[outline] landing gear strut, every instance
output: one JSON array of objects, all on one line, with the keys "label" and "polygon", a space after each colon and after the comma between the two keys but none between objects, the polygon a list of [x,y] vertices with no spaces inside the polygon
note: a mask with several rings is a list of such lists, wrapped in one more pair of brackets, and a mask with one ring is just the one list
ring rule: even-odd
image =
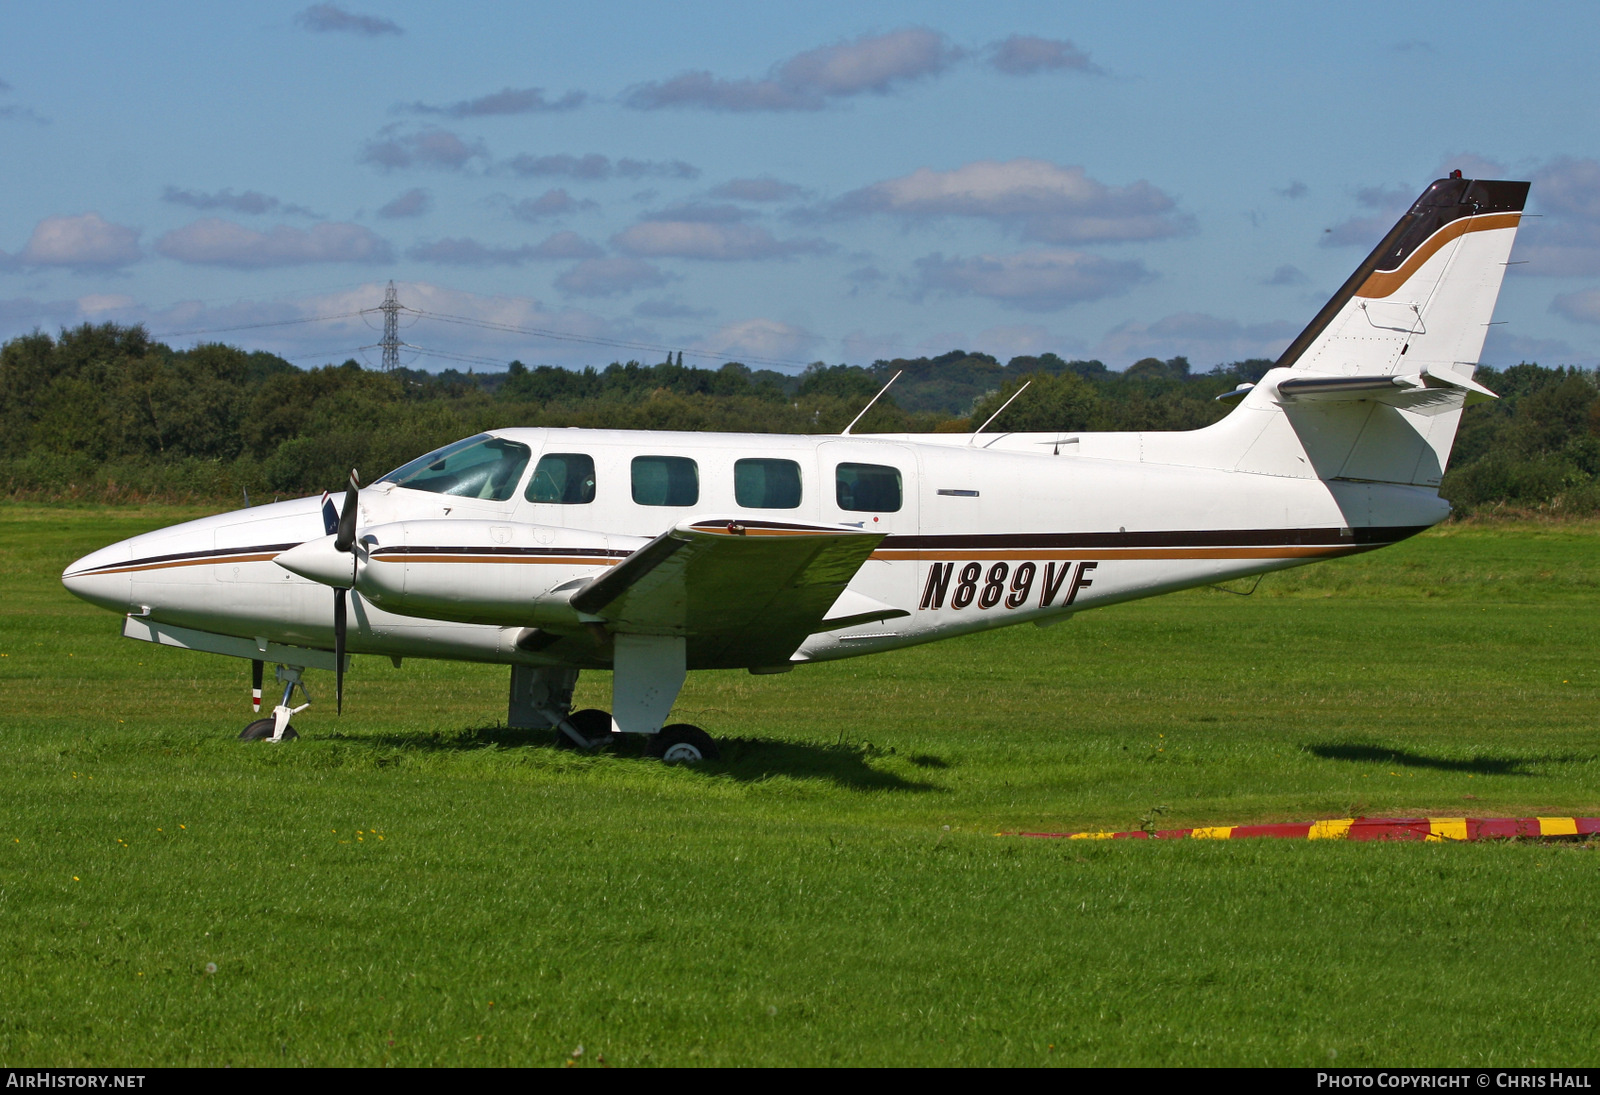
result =
[{"label": "landing gear strut", "polygon": [[[284,685],[281,703],[275,707],[271,718],[257,719],[246,726],[239,736],[239,740],[279,742],[299,736],[290,724],[290,718],[310,706],[311,701],[302,681],[303,666],[281,666],[276,667],[275,678]],[[298,688],[305,702],[297,706],[290,706],[295,688]],[[253,672],[253,691],[259,696],[260,675]]]},{"label": "landing gear strut", "polygon": [[[699,728],[688,724],[672,724],[659,731],[632,729],[664,716],[682,682],[682,669],[669,666],[665,682],[671,689],[657,688],[640,703],[637,686],[630,690],[626,684],[614,684],[614,699],[622,711],[626,707],[630,726],[621,728],[611,714],[596,708],[572,711],[572,696],[578,675],[578,670],[517,665],[512,667],[507,725],[514,728],[550,728],[557,732],[557,746],[591,751],[622,738],[619,730],[644,736],[649,754],[670,763],[695,763],[718,758],[718,750],[711,737]],[[645,681],[646,688],[655,682]],[[641,714],[636,708],[647,708]]]}]

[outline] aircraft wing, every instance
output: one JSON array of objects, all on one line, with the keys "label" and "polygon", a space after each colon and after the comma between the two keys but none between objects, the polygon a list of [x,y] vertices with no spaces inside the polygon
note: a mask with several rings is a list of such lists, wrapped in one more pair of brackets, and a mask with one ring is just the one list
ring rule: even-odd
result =
[{"label": "aircraft wing", "polygon": [[613,633],[686,636],[702,652],[699,660],[750,665],[781,665],[811,633],[907,614],[885,606],[882,612],[859,613],[838,621],[823,620],[884,534],[806,525],[701,517],[667,530],[576,592],[569,603],[581,613],[601,619]]}]

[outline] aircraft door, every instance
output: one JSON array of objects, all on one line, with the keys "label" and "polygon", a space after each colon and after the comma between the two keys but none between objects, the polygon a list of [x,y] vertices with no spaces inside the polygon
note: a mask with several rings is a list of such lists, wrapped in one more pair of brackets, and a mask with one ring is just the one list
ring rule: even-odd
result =
[{"label": "aircraft door", "polygon": [[852,589],[896,607],[908,607],[916,594],[916,565],[914,561],[893,562],[883,557],[896,538],[915,536],[919,530],[919,504],[918,463],[915,450],[898,443],[862,439],[825,442],[818,447],[816,479],[821,524],[841,525],[888,533],[888,537],[851,583]]}]

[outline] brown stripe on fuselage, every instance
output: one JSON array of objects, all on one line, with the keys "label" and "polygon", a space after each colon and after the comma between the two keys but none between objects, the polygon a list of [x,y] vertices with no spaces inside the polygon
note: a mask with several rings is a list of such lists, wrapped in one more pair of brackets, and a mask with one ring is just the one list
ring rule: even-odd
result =
[{"label": "brown stripe on fuselage", "polygon": [[273,560],[282,551],[275,550],[263,553],[206,556],[206,557],[126,564],[83,571],[68,577],[95,576],[195,566],[203,566]]},{"label": "brown stripe on fuselage", "polygon": [[1342,546],[1296,546],[1205,548],[1200,547],[1168,548],[1016,549],[974,549],[969,551],[942,549],[895,549],[875,551],[869,558],[886,561],[919,560],[943,561],[978,560],[1021,560],[1133,559],[1185,560],[1214,559],[1328,558],[1374,550],[1385,545],[1381,544]]},{"label": "brown stripe on fuselage", "polygon": [[1392,271],[1381,271],[1372,273],[1356,292],[1356,296],[1364,298],[1382,298],[1390,295],[1399,289],[1422,265],[1445,245],[1467,233],[1518,227],[1521,213],[1495,213],[1460,219],[1449,222],[1413,251],[1399,267]]},{"label": "brown stripe on fuselage", "polygon": [[408,554],[402,555],[374,555],[373,562],[442,563],[513,564],[566,565],[615,565],[620,559],[599,556],[553,555],[510,555],[465,553],[453,554]]}]

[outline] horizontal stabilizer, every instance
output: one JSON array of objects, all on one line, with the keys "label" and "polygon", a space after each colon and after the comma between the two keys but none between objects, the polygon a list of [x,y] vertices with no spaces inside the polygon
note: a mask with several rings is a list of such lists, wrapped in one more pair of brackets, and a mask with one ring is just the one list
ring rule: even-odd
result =
[{"label": "horizontal stabilizer", "polygon": [[1278,380],[1275,385],[1279,403],[1372,401],[1426,416],[1497,398],[1493,392],[1468,378],[1449,370],[1426,366],[1420,373],[1355,376],[1298,375]]}]

